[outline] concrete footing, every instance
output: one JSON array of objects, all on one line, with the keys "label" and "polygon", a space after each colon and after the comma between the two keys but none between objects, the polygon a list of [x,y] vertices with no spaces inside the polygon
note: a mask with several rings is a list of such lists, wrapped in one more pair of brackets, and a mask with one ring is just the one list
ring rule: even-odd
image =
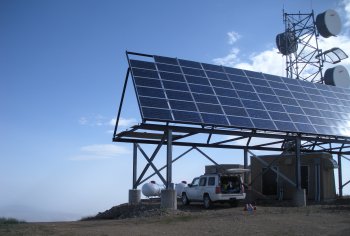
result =
[{"label": "concrete footing", "polygon": [[137,189],[130,189],[129,192],[129,205],[135,205],[140,204],[141,200],[141,190]]},{"label": "concrete footing", "polygon": [[173,210],[177,210],[177,200],[176,191],[173,189],[165,189],[161,191],[161,208],[171,209]]},{"label": "concrete footing", "polygon": [[305,189],[297,190],[299,189],[295,190],[293,197],[293,205],[298,207],[302,207],[306,206],[306,194]]}]

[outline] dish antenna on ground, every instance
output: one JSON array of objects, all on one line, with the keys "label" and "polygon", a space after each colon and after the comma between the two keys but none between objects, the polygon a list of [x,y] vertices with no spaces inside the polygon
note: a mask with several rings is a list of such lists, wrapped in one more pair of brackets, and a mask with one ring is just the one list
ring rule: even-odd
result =
[{"label": "dish antenna on ground", "polygon": [[333,68],[327,69],[324,76],[322,71],[324,63],[330,63],[334,64],[338,63],[342,60],[348,58],[347,54],[339,48],[333,48],[323,52],[319,47],[318,42],[318,37],[321,36],[325,38],[336,36],[341,32],[341,23],[340,18],[337,12],[333,10],[329,10],[317,15],[315,21],[314,12],[307,14],[300,14],[302,13],[293,14],[283,13],[283,19],[285,26],[285,30],[283,33],[276,35],[276,42],[279,52],[286,57],[286,71],[287,77],[297,79],[310,81],[316,83],[324,83],[330,85],[350,88],[350,77],[345,67],[341,66],[337,66]]}]

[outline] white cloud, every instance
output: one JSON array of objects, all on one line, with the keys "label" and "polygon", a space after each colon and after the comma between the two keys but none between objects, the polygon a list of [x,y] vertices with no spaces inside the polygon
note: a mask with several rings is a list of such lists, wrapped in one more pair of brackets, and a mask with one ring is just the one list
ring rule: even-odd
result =
[{"label": "white cloud", "polygon": [[239,61],[238,55],[239,53],[239,49],[237,48],[232,48],[228,55],[225,56],[221,58],[217,58],[213,59],[213,62],[216,64],[222,65],[230,67],[234,67]]},{"label": "white cloud", "polygon": [[89,120],[85,117],[83,117],[79,118],[79,121],[78,121],[80,125],[87,125],[88,121]]},{"label": "white cloud", "polygon": [[342,9],[344,10],[345,14],[345,18],[346,22],[345,20],[344,25],[346,27],[350,27],[350,0],[343,0],[342,5],[343,5]]},{"label": "white cloud", "polygon": [[232,45],[233,44],[241,38],[241,35],[236,32],[232,31],[230,32],[228,32],[227,35],[229,39],[228,40],[228,44]]},{"label": "white cloud", "polygon": [[94,145],[84,146],[80,148],[81,151],[87,153],[95,155],[104,156],[114,156],[122,154],[128,154],[129,152],[129,150],[121,146],[116,145],[112,144],[96,144]]},{"label": "white cloud", "polygon": [[221,58],[217,58],[213,59],[214,63],[226,66],[239,68],[242,69],[255,71],[262,72],[270,74],[285,76],[285,68],[284,60],[281,55],[276,48],[253,54],[249,57],[249,61],[241,62],[241,59],[239,57],[239,48],[232,48],[229,54]]},{"label": "white cloud", "polygon": [[78,121],[80,125],[95,126],[102,126],[107,119],[103,116],[99,114],[93,114],[95,115],[88,116],[84,116],[80,117]]},{"label": "white cloud", "polygon": [[130,150],[124,147],[113,144],[93,144],[95,145],[90,145],[81,147],[80,150],[79,154],[76,155],[70,158],[70,160],[80,161],[81,160],[95,160],[108,159],[131,154]]},{"label": "white cloud", "polygon": [[[120,117],[118,125],[120,127],[128,127],[128,128],[132,126],[133,125],[137,124],[137,120],[134,118],[126,118]],[[115,126],[116,122],[116,119],[114,118],[109,121],[109,125],[114,126]]]},{"label": "white cloud", "polygon": [[279,54],[277,49],[275,48],[270,49],[272,50],[268,50],[258,53],[254,54],[249,57],[249,62],[244,62],[236,64],[235,67],[243,69],[261,72],[271,74],[285,76],[285,62],[284,58],[282,58],[281,54]]},{"label": "white cloud", "polygon": [[[114,127],[116,122],[116,120],[115,118],[111,119],[109,119],[99,114],[95,115],[87,116],[84,116],[80,117],[78,121],[80,125],[88,126],[93,127],[100,126],[98,127],[107,126],[111,127],[110,126]],[[118,126],[121,127],[126,127],[128,128],[138,123],[136,119],[134,118],[128,118],[120,117]],[[111,130],[108,130],[107,133],[112,133],[115,131]]]}]

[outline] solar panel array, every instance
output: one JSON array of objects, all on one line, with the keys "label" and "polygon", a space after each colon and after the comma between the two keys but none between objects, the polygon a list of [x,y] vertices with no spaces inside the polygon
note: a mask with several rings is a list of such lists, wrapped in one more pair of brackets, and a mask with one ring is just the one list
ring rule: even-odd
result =
[{"label": "solar panel array", "polygon": [[331,86],[292,79],[262,73],[174,58],[154,56],[154,61],[129,60],[137,96],[143,119],[147,120],[196,124],[275,131],[342,136],[350,136],[350,90]]}]

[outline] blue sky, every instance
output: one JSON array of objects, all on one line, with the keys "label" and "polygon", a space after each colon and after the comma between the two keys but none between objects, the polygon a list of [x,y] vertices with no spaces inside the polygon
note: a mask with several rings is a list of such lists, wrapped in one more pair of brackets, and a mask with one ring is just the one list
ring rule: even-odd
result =
[{"label": "blue sky", "polygon": [[[350,0],[329,0],[307,1],[303,0],[197,1],[148,1],[46,0],[0,0],[0,133],[0,202],[0,216],[12,216],[31,221],[78,219],[83,216],[91,215],[127,201],[127,194],[132,182],[132,144],[112,144],[113,121],[116,115],[127,66],[125,50],[176,57],[210,63],[216,63],[284,75],[284,58],[276,52],[275,35],[283,31],[282,11],[283,5],[287,13],[303,12],[308,13],[313,9],[317,14],[329,9],[339,10],[345,27],[339,37],[320,41],[326,50],[332,45],[337,45],[350,52],[349,28],[350,24]],[[189,180],[203,172],[206,160],[194,153],[174,165],[174,181]],[[133,123],[141,120],[132,87],[128,86],[121,129],[125,129]],[[241,151],[227,151],[220,151],[219,163],[233,162],[242,163]],[[161,157],[154,162],[160,166],[165,163]],[[205,150],[212,156],[217,155],[217,150]],[[174,156],[184,150],[174,148]],[[146,147],[148,153],[152,152],[152,147]],[[350,68],[349,62],[345,62],[345,67]],[[344,192],[350,193],[348,186]],[[226,159],[233,156],[238,158]]]}]

